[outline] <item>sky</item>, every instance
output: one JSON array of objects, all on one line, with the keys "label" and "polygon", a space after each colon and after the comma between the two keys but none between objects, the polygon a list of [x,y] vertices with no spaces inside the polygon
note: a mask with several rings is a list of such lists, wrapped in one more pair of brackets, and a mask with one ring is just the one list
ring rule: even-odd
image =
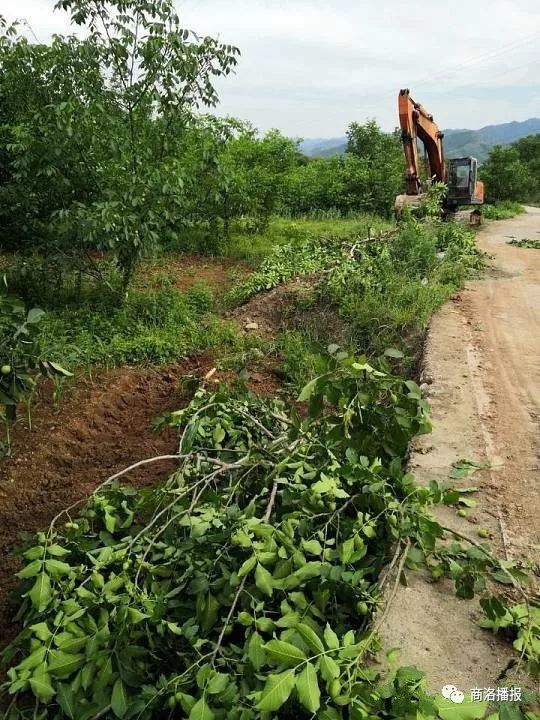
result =
[{"label": "sky", "polygon": [[[413,98],[425,105],[441,128],[472,128],[540,116],[540,0],[296,0],[174,0],[183,25],[201,34],[218,36],[224,42],[238,46],[242,52],[236,74],[217,82],[221,102],[217,112],[248,120],[263,131],[276,127],[291,137],[324,138],[344,135],[348,123],[374,118],[388,131],[397,124],[397,90],[409,87]],[[46,42],[54,32],[69,32],[69,20],[64,12],[53,12],[54,0],[0,0],[0,11],[8,20],[25,19],[40,42]]]}]

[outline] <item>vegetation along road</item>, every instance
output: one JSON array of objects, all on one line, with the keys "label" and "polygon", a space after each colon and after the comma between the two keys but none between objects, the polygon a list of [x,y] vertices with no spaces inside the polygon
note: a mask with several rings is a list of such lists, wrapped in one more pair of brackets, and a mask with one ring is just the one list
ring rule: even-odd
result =
[{"label": "vegetation along road", "polygon": [[[471,484],[478,488],[473,507],[464,519],[444,506],[436,512],[441,521],[469,537],[486,532],[506,559],[521,557],[538,562],[540,535],[540,253],[510,244],[514,240],[540,238],[540,209],[529,207],[524,215],[486,225],[479,234],[479,247],[494,257],[490,270],[482,279],[471,282],[438,312],[432,321],[425,352],[423,378],[431,403],[434,425],[433,433],[416,442],[410,465],[419,482],[446,478],[449,467],[466,457],[480,467],[471,476]],[[383,633],[387,644],[403,646],[402,662],[423,666],[434,690],[443,686],[448,678],[465,692],[474,686],[486,687],[503,671],[511,656],[508,646],[487,635],[471,621],[478,613],[478,608],[451,595],[439,584],[427,585],[422,579],[411,577],[409,587],[401,587]]]}]

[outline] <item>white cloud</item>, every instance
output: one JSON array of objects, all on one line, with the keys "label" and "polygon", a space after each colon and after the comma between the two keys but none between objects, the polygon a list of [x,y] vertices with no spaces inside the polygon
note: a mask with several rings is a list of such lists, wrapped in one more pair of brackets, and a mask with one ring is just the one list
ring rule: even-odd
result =
[{"label": "white cloud", "polygon": [[[342,134],[349,121],[376,117],[387,129],[396,124],[396,91],[402,86],[410,87],[414,97],[428,107],[442,127],[475,127],[538,115],[540,107],[540,12],[537,0],[434,0],[232,0],[179,0],[176,4],[185,25],[203,34],[219,35],[226,42],[238,45],[242,53],[237,75],[220,82],[221,112],[246,118],[263,129],[278,127],[290,135],[319,136]],[[40,39],[45,39],[53,32],[67,30],[65,15],[52,12],[54,0],[0,0],[0,13],[27,18]]]}]

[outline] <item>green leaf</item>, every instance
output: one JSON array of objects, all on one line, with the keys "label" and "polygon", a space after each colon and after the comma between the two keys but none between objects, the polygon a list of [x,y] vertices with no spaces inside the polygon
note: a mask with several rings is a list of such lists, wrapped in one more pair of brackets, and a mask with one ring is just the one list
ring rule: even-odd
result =
[{"label": "green leaf", "polygon": [[441,696],[435,696],[435,702],[441,720],[479,720],[484,717],[488,707],[488,703],[473,701],[465,699],[463,703],[459,704],[453,703],[451,699],[446,699]]},{"label": "green leaf", "polygon": [[38,667],[29,681],[30,686],[35,697],[36,697],[43,702],[48,702],[54,694],[54,690],[51,684],[50,677],[44,668],[45,667]]},{"label": "green leaf", "polygon": [[249,641],[247,653],[248,657],[256,671],[260,670],[265,660],[264,643],[260,633],[254,631]]},{"label": "green leaf", "polygon": [[328,655],[323,655],[320,660],[320,671],[323,678],[326,682],[331,682],[331,680],[338,678],[340,675],[340,671],[339,667],[332,657]]},{"label": "green leaf", "polygon": [[76,720],[75,707],[75,703],[71,686],[66,684],[59,684],[57,688],[57,693],[56,698],[65,715],[72,720]]},{"label": "green leaf", "polygon": [[258,589],[266,595],[271,596],[273,592],[273,580],[272,576],[268,570],[263,566],[259,563],[256,568],[255,573],[255,582]]},{"label": "green leaf", "polygon": [[319,541],[314,539],[308,541],[302,540],[302,546],[305,551],[310,554],[320,556],[322,552],[322,547]]},{"label": "green leaf", "polygon": [[59,560],[51,559],[47,559],[45,562],[45,566],[47,570],[52,577],[56,579],[71,573],[72,569],[70,565]]},{"label": "green leaf", "polygon": [[460,497],[459,502],[459,504],[463,505],[470,508],[474,508],[477,506],[477,502],[473,499],[469,498]]},{"label": "green leaf", "polygon": [[218,424],[215,428],[214,430],[213,437],[215,445],[220,445],[224,438],[225,438],[226,434],[222,427]]},{"label": "green leaf", "polygon": [[49,654],[49,672],[56,677],[63,678],[67,677],[76,670],[78,670],[84,662],[84,655],[80,654],[73,654],[67,653],[61,650],[52,650]]},{"label": "green leaf", "polygon": [[32,630],[36,637],[43,642],[46,642],[52,635],[52,633],[45,622],[43,622],[30,626],[30,630]]},{"label": "green leaf", "polygon": [[44,662],[47,650],[44,645],[39,646],[29,655],[23,660],[21,662],[17,667],[18,670],[30,670],[35,668],[39,666]]},{"label": "green leaf", "polygon": [[320,638],[317,634],[311,627],[304,623],[299,623],[295,628],[309,648],[314,652],[318,654],[323,653],[325,649],[323,644]]},{"label": "green leaf", "polygon": [[189,720],[214,720],[215,715],[212,711],[207,704],[203,695],[200,700],[197,701],[193,707],[189,715]]},{"label": "green leaf", "polygon": [[32,308],[28,313],[26,320],[27,324],[34,324],[38,323],[45,314],[45,311],[39,308]]},{"label": "green leaf", "polygon": [[256,707],[263,712],[275,712],[287,701],[295,685],[295,675],[294,670],[289,670],[282,673],[267,676],[266,684],[261,694],[261,697]]},{"label": "green leaf", "polygon": [[350,559],[354,551],[355,543],[354,538],[349,538],[340,546],[339,553],[340,559],[343,563],[347,563]]},{"label": "green leaf", "polygon": [[73,377],[73,373],[67,370],[57,363],[51,361],[47,361],[48,366],[53,372],[53,374],[58,375],[65,377]]},{"label": "green leaf", "polygon": [[141,622],[149,617],[149,615],[142,612],[136,608],[129,607],[127,611],[128,616],[129,620],[132,624],[137,624]]},{"label": "green leaf", "polygon": [[34,608],[39,612],[43,612],[51,601],[52,596],[50,578],[46,573],[42,572],[37,578],[32,588],[28,594]]},{"label": "green leaf", "polygon": [[332,650],[337,649],[341,646],[340,645],[338,637],[329,624],[327,624],[323,634],[324,639],[328,648]]},{"label": "green leaf", "polygon": [[118,677],[114,685],[111,698],[111,706],[114,713],[118,718],[123,718],[127,712],[129,706],[126,689],[122,680]]},{"label": "green leaf", "polygon": [[28,579],[37,575],[41,571],[42,567],[42,561],[37,559],[31,562],[19,572],[15,575],[20,579]]},{"label": "green leaf", "polygon": [[317,384],[319,378],[315,378],[309,382],[305,385],[297,399],[297,401],[305,401],[309,400],[314,391]]},{"label": "green leaf", "polygon": [[473,461],[465,459],[461,459],[453,464],[448,476],[453,479],[459,479],[468,477],[481,468],[482,467]]},{"label": "green leaf", "polygon": [[166,621],[165,620],[165,624],[169,631],[171,632],[175,635],[180,636],[184,634],[184,632],[181,627],[177,624],[172,622]]},{"label": "green leaf", "polygon": [[257,559],[255,555],[254,555],[245,560],[241,566],[238,571],[238,577],[241,579],[249,574],[253,569],[257,563]]},{"label": "green leaf", "polygon": [[389,348],[385,350],[384,355],[388,357],[399,359],[403,358],[404,356],[403,352],[395,348]]},{"label": "green leaf", "polygon": [[223,692],[226,688],[229,683],[229,675],[224,673],[216,672],[211,678],[208,683],[206,687],[206,691],[210,694],[218,694]]},{"label": "green leaf", "polygon": [[296,680],[296,688],[300,702],[306,709],[312,713],[316,713],[320,706],[320,691],[318,683],[317,673],[314,666],[309,661],[303,670],[298,676]]},{"label": "green leaf", "polygon": [[108,532],[110,533],[114,533],[116,525],[116,518],[112,515],[109,512],[105,511],[104,516],[105,526]]},{"label": "green leaf", "polygon": [[64,557],[69,554],[69,551],[57,544],[54,544],[47,546],[46,551],[48,555],[52,555],[56,557]]},{"label": "green leaf", "polygon": [[264,649],[272,658],[282,664],[294,666],[307,659],[303,651],[290,643],[281,640],[273,639],[264,645]]}]

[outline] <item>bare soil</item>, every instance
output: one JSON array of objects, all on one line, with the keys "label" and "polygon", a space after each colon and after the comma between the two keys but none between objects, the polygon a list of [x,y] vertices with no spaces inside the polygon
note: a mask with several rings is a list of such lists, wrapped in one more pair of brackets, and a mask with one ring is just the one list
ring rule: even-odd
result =
[{"label": "bare soil", "polygon": [[302,275],[267,292],[257,294],[246,303],[228,313],[227,316],[236,322],[246,332],[250,332],[263,337],[274,337],[283,328],[285,323],[292,313],[296,312],[303,299],[310,296],[318,279],[318,275]]},{"label": "bare soil", "polygon": [[[409,464],[421,483],[446,479],[451,464],[465,457],[484,467],[462,483],[478,487],[477,506],[465,520],[448,507],[436,510],[440,522],[478,541],[478,529],[487,529],[495,549],[508,559],[531,559],[538,571],[540,532],[540,440],[538,423],[540,415],[540,251],[507,245],[511,236],[537,238],[540,231],[540,209],[528,208],[526,215],[486,225],[479,233],[479,246],[494,258],[484,279],[469,283],[433,319],[427,339],[422,380],[431,402],[434,425],[433,434],[417,439]],[[436,691],[449,682],[468,694],[473,687],[494,687],[513,656],[508,644],[475,625],[479,610],[477,602],[457,599],[449,583],[430,584],[416,574],[410,574],[408,587],[400,587],[392,605],[382,634],[386,647],[401,647],[401,663],[415,665],[426,671],[430,689]]]},{"label": "bare soil", "polygon": [[[47,527],[55,514],[73,503],[86,499],[100,482],[133,462],[158,455],[174,453],[176,449],[176,434],[170,431],[157,436],[152,431],[152,422],[160,413],[179,408],[184,402],[179,381],[184,373],[210,369],[212,358],[204,358],[162,371],[124,368],[105,373],[96,381],[84,381],[55,409],[49,388],[45,389],[33,414],[33,430],[18,425],[14,439],[14,455],[0,464],[0,648],[16,634],[17,628],[11,621],[14,611],[9,595],[17,583],[14,574],[19,568],[19,559],[11,553],[20,543],[20,532],[33,533]],[[130,475],[126,481],[138,487],[158,482],[166,477],[173,468],[171,463],[164,462],[151,465]]]},{"label": "bare soil", "polygon": [[187,291],[197,283],[204,283],[212,288],[221,290],[226,289],[234,283],[245,278],[254,268],[248,263],[231,258],[212,258],[196,255],[183,255],[179,258],[172,257],[161,260],[153,265],[142,266],[135,280],[136,285],[142,285],[146,287],[157,287],[162,279],[169,278],[178,290]]}]

